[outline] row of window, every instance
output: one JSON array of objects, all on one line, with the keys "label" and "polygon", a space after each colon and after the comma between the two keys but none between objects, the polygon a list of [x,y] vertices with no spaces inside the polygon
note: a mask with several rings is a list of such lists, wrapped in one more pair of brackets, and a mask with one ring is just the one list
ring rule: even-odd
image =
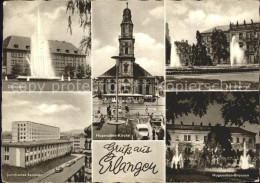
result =
[{"label": "row of window", "polygon": [[61,148],[65,149],[70,147],[69,145],[55,144],[56,145],[51,144],[49,145],[42,146],[28,147],[25,149],[26,153],[29,152],[31,152],[39,150],[39,151],[42,150],[57,148],[58,149],[63,149]]},{"label": "row of window", "polygon": [[[183,140],[186,141],[191,141],[191,135],[184,135]],[[236,139],[236,143],[241,143],[240,138],[237,137]],[[195,135],[195,140],[198,141],[199,141],[199,136],[197,135]],[[248,141],[248,143],[252,143],[253,140],[251,139],[253,138],[249,138]],[[234,139],[231,137],[231,143],[235,143]],[[176,137],[176,141],[179,141],[179,137],[178,134]],[[208,140],[207,139],[207,136],[204,136],[204,141]],[[247,138],[243,138],[242,142],[244,142],[246,139]]]}]

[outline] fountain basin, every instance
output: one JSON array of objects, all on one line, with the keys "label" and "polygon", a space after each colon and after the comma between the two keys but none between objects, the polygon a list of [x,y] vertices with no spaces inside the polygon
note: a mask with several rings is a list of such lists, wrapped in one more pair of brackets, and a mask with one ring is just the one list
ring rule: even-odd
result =
[{"label": "fountain basin", "polygon": [[28,79],[28,77],[30,81],[60,81],[61,79],[61,77],[44,77],[30,76],[18,76],[17,79],[23,81],[29,80]]}]

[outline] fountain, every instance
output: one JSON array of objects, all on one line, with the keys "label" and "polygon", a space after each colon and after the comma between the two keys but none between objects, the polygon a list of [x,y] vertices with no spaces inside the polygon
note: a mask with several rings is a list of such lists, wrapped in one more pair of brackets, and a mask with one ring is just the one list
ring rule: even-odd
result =
[{"label": "fountain", "polygon": [[244,50],[241,48],[240,47],[239,43],[237,41],[235,35],[234,37],[233,35],[232,40],[230,44],[230,58],[231,66],[235,66],[237,65],[239,66],[244,65],[246,64],[245,53],[244,55]]},{"label": "fountain", "polygon": [[49,44],[42,34],[41,29],[42,31],[40,15],[38,9],[38,14],[37,29],[36,33],[32,35],[31,40],[31,50],[30,59],[27,58],[27,62],[28,61],[30,66],[31,76],[18,76],[17,79],[20,80],[26,80],[26,78],[28,82],[28,77],[29,77],[29,80],[60,80],[61,78],[55,76],[55,73],[53,68],[52,63],[50,52]]},{"label": "fountain", "polygon": [[181,152],[179,155],[178,150],[178,144],[176,144],[175,154],[172,159],[171,164],[171,168],[178,169],[178,165],[179,163],[179,168],[183,168],[184,167],[183,158]]},{"label": "fountain", "polygon": [[242,154],[240,158],[239,167],[242,169],[248,169],[254,166],[251,164],[250,163],[250,156],[248,155],[246,155],[246,144],[244,140],[243,152],[243,156]]},{"label": "fountain", "polygon": [[170,64],[171,62],[171,67],[181,67],[181,64],[179,56],[177,53],[177,48],[174,41],[173,42],[171,50],[171,60]]}]

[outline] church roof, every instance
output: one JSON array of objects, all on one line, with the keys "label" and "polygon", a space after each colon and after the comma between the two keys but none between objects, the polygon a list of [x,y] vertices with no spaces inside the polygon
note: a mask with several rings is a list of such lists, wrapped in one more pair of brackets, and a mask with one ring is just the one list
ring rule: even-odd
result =
[{"label": "church roof", "polygon": [[229,25],[224,25],[220,26],[217,26],[202,32],[203,33],[211,33],[214,29],[221,30],[224,32],[229,31],[229,27],[230,29]]},{"label": "church roof", "polygon": [[[155,77],[153,76],[147,71],[138,64],[136,63],[134,63],[133,66],[133,77],[135,78],[150,77]],[[99,77],[99,78],[104,77],[116,77],[116,66],[114,66],[111,68],[110,69],[100,76]]]}]

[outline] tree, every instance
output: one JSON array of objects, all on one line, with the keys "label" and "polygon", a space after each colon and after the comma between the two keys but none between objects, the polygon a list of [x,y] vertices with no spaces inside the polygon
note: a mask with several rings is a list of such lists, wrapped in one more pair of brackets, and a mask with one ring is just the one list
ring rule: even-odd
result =
[{"label": "tree", "polygon": [[72,77],[74,74],[74,68],[68,65],[65,67],[65,71],[64,69],[65,74],[63,74],[67,77]]},{"label": "tree", "polygon": [[171,144],[171,138],[170,134],[168,130],[166,130],[166,145],[170,146]]},{"label": "tree", "polygon": [[75,12],[75,10],[78,15],[80,20],[79,23],[80,27],[82,27],[84,31],[87,29],[87,36],[83,36],[82,40],[80,42],[80,50],[89,55],[91,50],[91,0],[69,0],[67,4],[67,9],[66,13],[68,13],[69,14],[68,19],[68,28],[70,32],[71,35],[72,33],[72,16],[73,16]]},{"label": "tree", "polygon": [[242,126],[246,123],[253,124],[259,124],[260,119],[259,116],[259,96],[257,92],[207,92],[177,93],[179,94],[170,92],[166,94],[167,99],[166,102],[166,117],[167,121],[173,120],[171,122],[174,123],[175,119],[184,115],[193,114],[200,117],[204,116],[207,112],[208,106],[212,104],[217,104],[221,105],[221,115],[224,120],[222,125],[229,125]]},{"label": "tree", "polygon": [[82,66],[78,66],[77,73],[77,78],[81,79],[85,74],[85,69],[84,65],[80,65]]},{"label": "tree", "polygon": [[228,157],[234,157],[231,144],[231,136],[230,129],[220,125],[220,124],[215,125],[217,126],[212,127],[209,133],[208,132],[207,140],[203,143],[205,143],[205,145],[203,149],[203,155],[206,161],[208,166],[211,167],[212,165],[216,165],[213,161],[213,159],[217,160],[218,161],[217,166],[218,165],[225,166],[227,163]]},{"label": "tree", "polygon": [[207,50],[205,45],[203,45],[202,40],[202,36],[200,32],[198,30],[196,33],[197,44],[195,46],[193,43],[192,48],[192,64],[195,66],[201,66],[212,65],[212,61],[208,55],[207,54]]},{"label": "tree", "polygon": [[20,64],[16,63],[15,64],[12,68],[11,73],[12,75],[17,76],[22,74],[22,66]]},{"label": "tree", "polygon": [[214,29],[210,37],[211,39],[211,46],[213,53],[214,61],[216,58],[219,64],[221,60],[221,59],[226,60],[228,59],[230,54],[229,54],[228,50],[229,46],[229,44],[227,40],[227,38],[223,31],[221,30]]}]

